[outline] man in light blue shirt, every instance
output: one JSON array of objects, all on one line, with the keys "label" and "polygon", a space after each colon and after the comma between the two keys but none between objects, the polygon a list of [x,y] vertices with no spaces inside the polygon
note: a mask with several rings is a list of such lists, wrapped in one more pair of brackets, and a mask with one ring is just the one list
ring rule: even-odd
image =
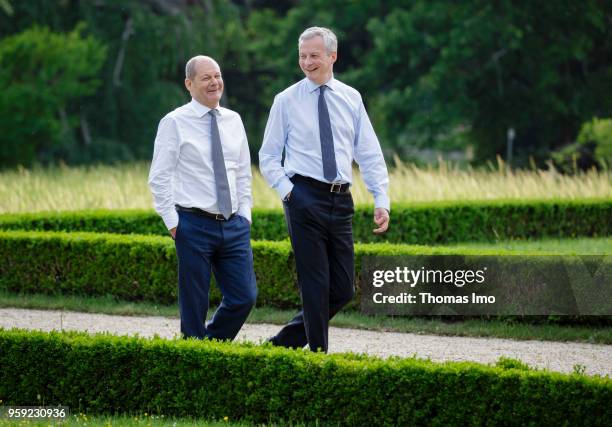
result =
[{"label": "man in light blue shirt", "polygon": [[[333,75],[333,65],[337,58],[337,39],[333,32],[325,28],[313,27],[304,31],[299,39],[299,64],[306,78],[286,89],[275,97],[265,131],[263,144],[259,153],[260,168],[269,185],[276,190],[284,203],[285,213],[295,257],[303,308],[271,341],[273,345],[300,348],[308,344],[312,351],[328,349],[328,321],[354,296],[354,255],[352,231],[353,201],[349,190],[352,179],[352,161],[357,161],[365,183],[375,202],[374,221],[378,227],[373,232],[379,234],[387,230],[389,222],[388,174],[380,146],[358,91],[335,79]],[[282,162],[283,149],[285,153],[284,166]]]}]

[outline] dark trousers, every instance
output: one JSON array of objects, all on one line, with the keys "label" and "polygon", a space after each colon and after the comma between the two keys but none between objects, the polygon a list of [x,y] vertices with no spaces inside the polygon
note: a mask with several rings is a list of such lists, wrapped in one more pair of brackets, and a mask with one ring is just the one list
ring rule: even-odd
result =
[{"label": "dark trousers", "polygon": [[354,210],[351,193],[332,193],[328,190],[316,188],[304,181],[295,181],[289,202],[285,202],[285,213],[292,245],[295,256],[297,273],[303,308],[271,341],[275,345],[294,348],[303,348],[307,343],[312,351],[328,351],[328,330],[329,320],[354,297],[354,250],[352,232],[352,219]]},{"label": "dark trousers", "polygon": [[[211,338],[226,340],[234,339],[247,317],[256,300],[257,292],[255,276],[253,268],[253,257],[250,241],[250,225],[245,218],[236,215],[228,221],[218,221],[214,219],[200,216],[195,213],[180,211],[175,239],[178,261],[179,291],[179,303],[181,323],[181,332],[184,337]],[[211,269],[223,296],[221,303],[208,324],[205,323],[209,304],[209,296]]]}]

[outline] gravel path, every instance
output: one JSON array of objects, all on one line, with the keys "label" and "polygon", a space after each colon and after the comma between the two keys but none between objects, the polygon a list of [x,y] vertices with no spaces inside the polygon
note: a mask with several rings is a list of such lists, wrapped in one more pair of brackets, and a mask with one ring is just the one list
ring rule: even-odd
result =
[{"label": "gravel path", "polygon": [[[488,364],[493,363],[501,356],[509,357],[521,360],[531,366],[562,372],[572,372],[575,364],[586,366],[586,374],[612,376],[612,345],[603,345],[538,341],[517,341],[505,339],[454,337],[388,332],[379,332],[340,328],[330,328],[330,352],[345,352],[366,353],[383,357],[394,356],[426,358],[435,361],[473,361]],[[179,329],[179,321],[175,318],[118,316],[61,311],[30,310],[18,309],[0,309],[0,328],[12,328],[37,329],[47,331],[61,329],[87,331],[91,333],[107,331],[120,335],[136,335],[150,337],[156,334],[162,337],[170,338],[176,335]],[[279,325],[261,324],[246,324],[236,340],[243,341],[260,342],[273,334],[279,329]]]}]

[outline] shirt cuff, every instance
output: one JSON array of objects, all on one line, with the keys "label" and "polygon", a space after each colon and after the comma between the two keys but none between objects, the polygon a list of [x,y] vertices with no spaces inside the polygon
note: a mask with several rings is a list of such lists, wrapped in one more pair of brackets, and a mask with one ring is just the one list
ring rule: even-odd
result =
[{"label": "shirt cuff", "polygon": [[375,196],[375,208],[384,208],[388,211],[390,212],[390,201],[389,197],[385,194],[381,194],[377,196]]},{"label": "shirt cuff", "polygon": [[275,188],[281,199],[281,200],[285,200],[286,196],[292,191],[294,185],[293,184],[288,177],[285,176],[285,177],[281,179],[277,186]]},{"label": "shirt cuff", "polygon": [[252,224],[251,209],[248,207],[241,207],[237,210],[236,214],[241,216],[248,220],[248,222]]},{"label": "shirt cuff", "polygon": [[179,220],[176,210],[172,210],[167,213],[163,215],[162,216],[163,221],[167,228],[169,230],[173,228],[177,227]]}]

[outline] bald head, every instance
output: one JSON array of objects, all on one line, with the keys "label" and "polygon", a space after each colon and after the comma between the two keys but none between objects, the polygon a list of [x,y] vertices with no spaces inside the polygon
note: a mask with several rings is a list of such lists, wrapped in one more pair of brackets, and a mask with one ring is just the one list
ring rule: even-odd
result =
[{"label": "bald head", "polygon": [[195,100],[204,105],[210,108],[217,108],[223,92],[224,86],[220,68],[217,62],[213,58],[206,56],[201,55],[191,58],[186,65],[186,73],[185,86]]},{"label": "bald head", "polygon": [[208,56],[202,55],[198,55],[193,57],[187,62],[185,70],[186,78],[193,81],[197,73],[196,68],[201,63],[207,63],[214,66],[220,70],[218,63],[212,58]]}]

